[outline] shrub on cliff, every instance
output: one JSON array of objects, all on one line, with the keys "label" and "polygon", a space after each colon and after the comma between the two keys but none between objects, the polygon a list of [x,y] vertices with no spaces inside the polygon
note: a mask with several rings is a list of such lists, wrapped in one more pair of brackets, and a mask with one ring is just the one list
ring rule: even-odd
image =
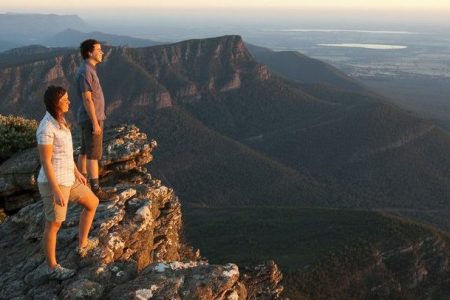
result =
[{"label": "shrub on cliff", "polygon": [[37,121],[11,115],[7,116],[0,115],[0,162],[5,160],[18,151],[26,149],[31,147],[36,144],[35,133],[38,126]]}]

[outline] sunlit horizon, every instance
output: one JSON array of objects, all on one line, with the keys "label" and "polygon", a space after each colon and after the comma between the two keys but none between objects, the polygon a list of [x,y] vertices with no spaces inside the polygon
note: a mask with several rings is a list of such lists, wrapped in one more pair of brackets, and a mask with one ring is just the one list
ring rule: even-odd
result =
[{"label": "sunlit horizon", "polygon": [[[164,24],[206,24],[210,26],[218,26],[226,24],[266,24],[270,26],[278,23],[288,29],[297,24],[309,22],[333,24],[329,28],[345,29],[354,24],[363,24],[398,25],[397,29],[401,30],[407,25],[439,25],[450,26],[450,0],[410,1],[393,1],[383,0],[362,2],[353,0],[324,0],[319,2],[311,0],[282,0],[278,1],[270,0],[253,0],[241,1],[233,0],[213,2],[204,0],[186,1],[168,0],[163,3],[153,0],[146,1],[140,0],[119,1],[115,0],[99,0],[92,2],[43,0],[38,2],[30,0],[4,3],[0,9],[0,13],[29,13],[71,15],[77,15],[91,24],[106,22],[120,22],[123,27],[154,22]],[[357,29],[373,29],[375,27],[358,27]],[[329,29],[324,26],[318,28]]]}]

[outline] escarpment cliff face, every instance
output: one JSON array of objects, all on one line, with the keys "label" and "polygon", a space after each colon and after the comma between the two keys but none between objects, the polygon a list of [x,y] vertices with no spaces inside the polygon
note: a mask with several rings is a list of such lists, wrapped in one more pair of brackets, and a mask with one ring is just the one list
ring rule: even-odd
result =
[{"label": "escarpment cliff face", "polygon": [[[147,136],[136,127],[123,125],[105,131],[105,151],[102,162],[102,184],[111,196],[109,201],[101,202],[97,210],[91,234],[99,238],[101,244],[84,258],[80,258],[75,251],[77,243],[78,223],[81,207],[76,205],[69,206],[67,218],[58,234],[57,251],[58,262],[63,266],[76,269],[75,277],[62,282],[49,280],[41,246],[44,222],[42,202],[36,194],[36,180],[29,180],[30,170],[35,169],[37,156],[30,156],[31,149],[26,152],[31,168],[26,163],[27,185],[16,185],[8,190],[13,194],[22,191],[36,202],[23,208],[0,225],[0,265],[1,299],[11,299],[17,297],[28,299],[247,299],[278,299],[282,290],[280,284],[281,274],[276,265],[270,263],[246,270],[240,270],[236,264],[211,265],[181,239],[182,217],[180,201],[172,189],[161,184],[160,180],[152,177],[145,166],[153,159],[152,152],[157,142],[147,140]],[[10,187],[19,181],[10,180]],[[20,173],[19,166],[14,171]]]},{"label": "escarpment cliff face", "polygon": [[[270,78],[270,74],[265,66],[257,63],[249,54],[240,36],[226,36],[212,39],[186,41],[175,44],[142,48],[129,48],[123,47],[105,48],[104,62],[98,69],[99,74],[108,104],[106,113],[120,116],[122,112],[132,113],[133,108],[151,110],[170,107],[177,103],[187,103],[204,98],[208,95],[239,89],[243,80],[254,79],[264,81]],[[3,98],[0,112],[4,114],[12,113],[37,118],[42,114],[43,108],[40,101],[47,85],[58,84],[67,87],[73,103],[77,103],[75,84],[76,71],[82,60],[77,50],[59,49],[52,50],[37,46],[19,49],[0,55],[0,94]]]},{"label": "escarpment cliff face", "polygon": [[131,49],[125,49],[124,54],[132,61],[140,65],[149,73],[170,90],[172,94],[177,96],[179,102],[192,101],[206,93],[214,93],[232,90],[240,88],[243,78],[257,78],[263,81],[269,78],[270,74],[265,66],[256,63],[246,48],[240,36],[228,36],[203,40],[190,40],[166,46],[161,46],[149,48]]}]

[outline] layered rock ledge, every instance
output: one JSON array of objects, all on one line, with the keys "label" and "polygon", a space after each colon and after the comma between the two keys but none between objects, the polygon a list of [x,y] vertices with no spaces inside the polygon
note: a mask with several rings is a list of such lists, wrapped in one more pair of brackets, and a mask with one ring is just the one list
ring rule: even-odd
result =
[{"label": "layered rock ledge", "polygon": [[[0,178],[3,197],[27,198],[26,205],[16,214],[0,225],[0,280],[1,284],[0,299],[279,299],[283,289],[280,283],[282,276],[277,266],[272,262],[240,270],[236,264],[211,265],[195,250],[181,240],[182,217],[180,201],[173,190],[161,184],[160,180],[152,178],[145,166],[153,159],[152,152],[157,145],[155,141],[148,141],[147,136],[134,126],[120,126],[105,131],[105,151],[102,162],[102,184],[110,194],[110,201],[100,203],[90,235],[100,238],[100,245],[85,258],[81,258],[74,252],[77,244],[78,223],[81,207],[77,205],[69,206],[68,215],[58,235],[57,254],[59,262],[64,266],[78,270],[74,277],[62,282],[50,280],[46,274],[46,265],[41,247],[44,222],[42,204],[37,193],[35,178],[39,163],[36,149],[30,149],[3,163]],[[23,161],[21,165],[14,162]]]}]

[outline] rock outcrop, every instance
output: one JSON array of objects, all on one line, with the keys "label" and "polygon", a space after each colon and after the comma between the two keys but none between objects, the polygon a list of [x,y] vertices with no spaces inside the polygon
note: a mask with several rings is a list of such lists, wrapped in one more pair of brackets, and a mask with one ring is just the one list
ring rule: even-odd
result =
[{"label": "rock outcrop", "polygon": [[37,187],[37,174],[40,166],[38,153],[35,147],[19,153],[3,163],[0,167],[0,198],[4,204],[5,210],[10,212],[21,208],[36,201],[39,197]]},{"label": "rock outcrop", "polygon": [[[122,126],[106,130],[101,182],[110,195],[110,201],[99,203],[91,234],[99,238],[99,246],[85,258],[81,258],[74,252],[77,244],[78,222],[81,209],[78,205],[69,206],[67,218],[58,234],[57,255],[61,265],[78,270],[74,277],[62,282],[49,280],[46,272],[47,268],[41,247],[41,242],[44,224],[42,202],[38,201],[23,208],[0,226],[0,265],[1,299],[203,299],[279,299],[282,289],[280,283],[282,276],[276,265],[272,262],[241,271],[235,264],[211,265],[196,251],[181,241],[180,234],[182,218],[180,201],[173,190],[161,184],[160,180],[154,179],[145,167],[153,158],[151,153],[157,145],[155,141],[148,142],[146,135],[134,126]],[[35,191],[35,180],[26,181],[26,185],[17,184],[9,190],[17,192],[21,188]],[[24,166],[28,175],[36,170],[35,158],[30,158]],[[27,150],[28,155],[32,154],[33,150]]]}]

